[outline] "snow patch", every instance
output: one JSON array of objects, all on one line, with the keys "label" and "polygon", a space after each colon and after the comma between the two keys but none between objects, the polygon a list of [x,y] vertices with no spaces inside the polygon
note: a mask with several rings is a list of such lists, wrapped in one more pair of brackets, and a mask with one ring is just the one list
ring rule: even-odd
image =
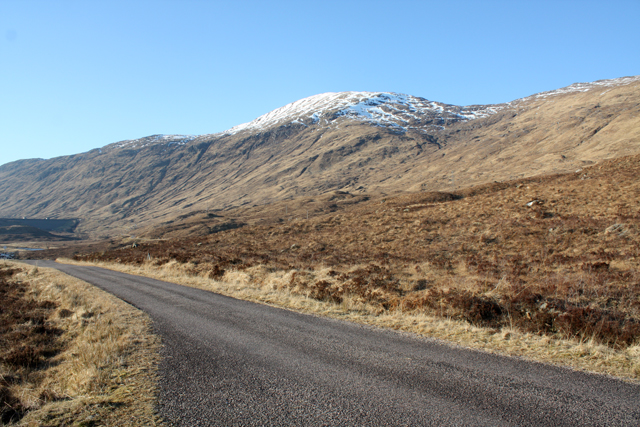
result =
[{"label": "snow patch", "polygon": [[[360,121],[364,121],[378,126],[389,127],[405,131],[412,129],[424,130],[426,126],[423,122],[427,118],[432,119],[437,116],[446,116],[446,121],[466,121],[484,117],[494,114],[504,107],[498,106],[478,106],[462,107],[440,103],[409,95],[386,92],[342,92],[336,93],[330,92],[309,97],[286,105],[257,118],[251,122],[240,124],[222,133],[226,135],[233,135],[245,131],[261,132],[275,125],[287,123],[317,124],[322,118],[328,123],[342,117]],[[428,127],[437,126],[429,123]]]},{"label": "snow patch", "polygon": [[[629,76],[620,78],[604,80],[599,80],[594,82],[582,83],[576,83],[560,89],[539,93],[522,99],[522,100],[539,99],[544,99],[550,96],[581,92],[586,92],[594,89],[609,88],[625,85],[640,81],[640,76]],[[601,94],[601,95],[609,91],[607,90]]]},{"label": "snow patch", "polygon": [[136,149],[159,144],[166,144],[167,146],[176,145],[184,145],[198,137],[197,135],[167,135],[159,134],[133,140],[127,140],[118,142],[110,145],[116,148],[125,148]]}]

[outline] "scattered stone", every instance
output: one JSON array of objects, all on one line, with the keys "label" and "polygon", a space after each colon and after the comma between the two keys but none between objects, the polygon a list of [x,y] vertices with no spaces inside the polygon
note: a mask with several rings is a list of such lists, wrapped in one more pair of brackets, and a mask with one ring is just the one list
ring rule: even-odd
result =
[{"label": "scattered stone", "polygon": [[625,224],[619,223],[615,223],[617,224],[612,225],[605,230],[605,234],[617,234],[618,236],[622,236],[627,235],[629,231]]}]

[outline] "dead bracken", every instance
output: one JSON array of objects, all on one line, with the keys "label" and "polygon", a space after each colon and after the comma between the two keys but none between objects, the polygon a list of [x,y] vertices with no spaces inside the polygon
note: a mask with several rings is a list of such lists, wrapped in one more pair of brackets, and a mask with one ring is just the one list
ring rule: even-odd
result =
[{"label": "dead bracken", "polygon": [[289,292],[337,304],[360,304],[375,308],[375,314],[394,312],[421,313],[466,321],[473,325],[494,329],[509,327],[543,336],[589,340],[617,349],[637,345],[640,334],[640,250],[639,239],[640,211],[640,155],[607,161],[576,173],[539,177],[478,186],[452,193],[417,193],[392,197],[367,197],[338,211],[284,222],[276,218],[213,234],[154,242],[142,240],[134,247],[76,256],[77,261],[114,261],[125,264],[162,266],[173,263],[188,274],[224,280],[231,273],[241,273],[258,282],[271,273],[288,277],[279,286]]}]

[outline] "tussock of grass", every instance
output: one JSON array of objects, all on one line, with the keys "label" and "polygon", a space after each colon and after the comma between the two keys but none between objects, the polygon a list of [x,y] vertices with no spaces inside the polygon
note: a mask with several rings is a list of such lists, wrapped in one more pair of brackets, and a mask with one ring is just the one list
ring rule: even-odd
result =
[{"label": "tussock of grass", "polygon": [[[298,276],[306,275],[308,279],[320,281],[335,277],[335,272],[327,267],[315,273],[311,272],[273,270],[260,265],[242,270],[230,270],[217,279],[208,278],[206,273],[193,274],[192,266],[174,261],[159,266],[149,263],[134,265],[105,262],[94,262],[90,264],[128,273],[155,278],[215,292],[225,295],[294,310],[305,313],[320,315],[418,334],[423,336],[436,338],[467,347],[595,372],[617,376],[629,380],[640,380],[640,346],[636,345],[620,348],[613,348],[599,343],[593,339],[563,339],[523,332],[513,327],[490,328],[474,326],[466,321],[443,317],[413,310],[405,310],[400,305],[383,311],[378,304],[373,304],[367,299],[351,294],[344,294],[340,300],[322,300],[314,298],[308,287],[291,286]],[[64,262],[83,264],[87,263],[70,260],[58,260]],[[356,272],[362,268],[353,268]]]},{"label": "tussock of grass", "polygon": [[[48,307],[47,312],[40,312],[42,325],[57,332],[55,342],[48,347],[41,346],[39,355],[21,363],[6,357],[11,352],[3,349],[0,369],[4,403],[15,409],[3,422],[15,422],[22,426],[111,425],[159,425],[160,421],[155,414],[154,406],[156,391],[155,371],[158,361],[159,340],[150,333],[150,321],[145,314],[112,296],[86,283],[51,269],[27,267],[16,262],[1,262],[0,271],[17,270],[8,280],[15,286],[22,286],[25,292],[19,297],[29,304]],[[31,330],[25,340],[41,332],[37,328]],[[8,333],[13,333],[22,326],[18,323]],[[18,315],[10,310],[8,315]]]}]

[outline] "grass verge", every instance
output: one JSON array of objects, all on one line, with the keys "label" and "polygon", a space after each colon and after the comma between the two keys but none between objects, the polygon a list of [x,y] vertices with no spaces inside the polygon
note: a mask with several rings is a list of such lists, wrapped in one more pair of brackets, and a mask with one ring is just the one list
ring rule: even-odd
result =
[{"label": "grass verge", "polygon": [[3,295],[12,304],[5,304],[1,313],[3,320],[0,355],[0,383],[3,424],[25,426],[77,426],[162,425],[161,421],[155,413],[156,387],[156,368],[159,361],[159,339],[150,333],[150,319],[145,314],[102,290],[52,269],[31,267],[17,262],[2,261],[0,267]]},{"label": "grass verge", "polygon": [[[640,346],[634,345],[623,348],[614,348],[598,343],[594,338],[564,339],[524,332],[512,327],[489,328],[475,326],[466,321],[436,316],[429,313],[405,310],[400,306],[384,310],[375,305],[347,294],[338,301],[318,299],[316,295],[305,295],[304,291],[290,287],[295,280],[296,271],[273,270],[258,266],[247,269],[226,271],[219,279],[210,278],[205,274],[194,274],[190,265],[173,261],[159,266],[149,263],[138,265],[129,265],[110,262],[81,262],[73,260],[58,260],[66,263],[82,265],[94,265],[131,274],[149,277],[207,290],[233,297],[289,309],[304,313],[326,316],[386,328],[390,328],[444,340],[459,345],[489,352],[512,356],[597,373],[612,375],[634,383],[640,381]],[[326,274],[330,275],[331,271],[327,269]]]}]

